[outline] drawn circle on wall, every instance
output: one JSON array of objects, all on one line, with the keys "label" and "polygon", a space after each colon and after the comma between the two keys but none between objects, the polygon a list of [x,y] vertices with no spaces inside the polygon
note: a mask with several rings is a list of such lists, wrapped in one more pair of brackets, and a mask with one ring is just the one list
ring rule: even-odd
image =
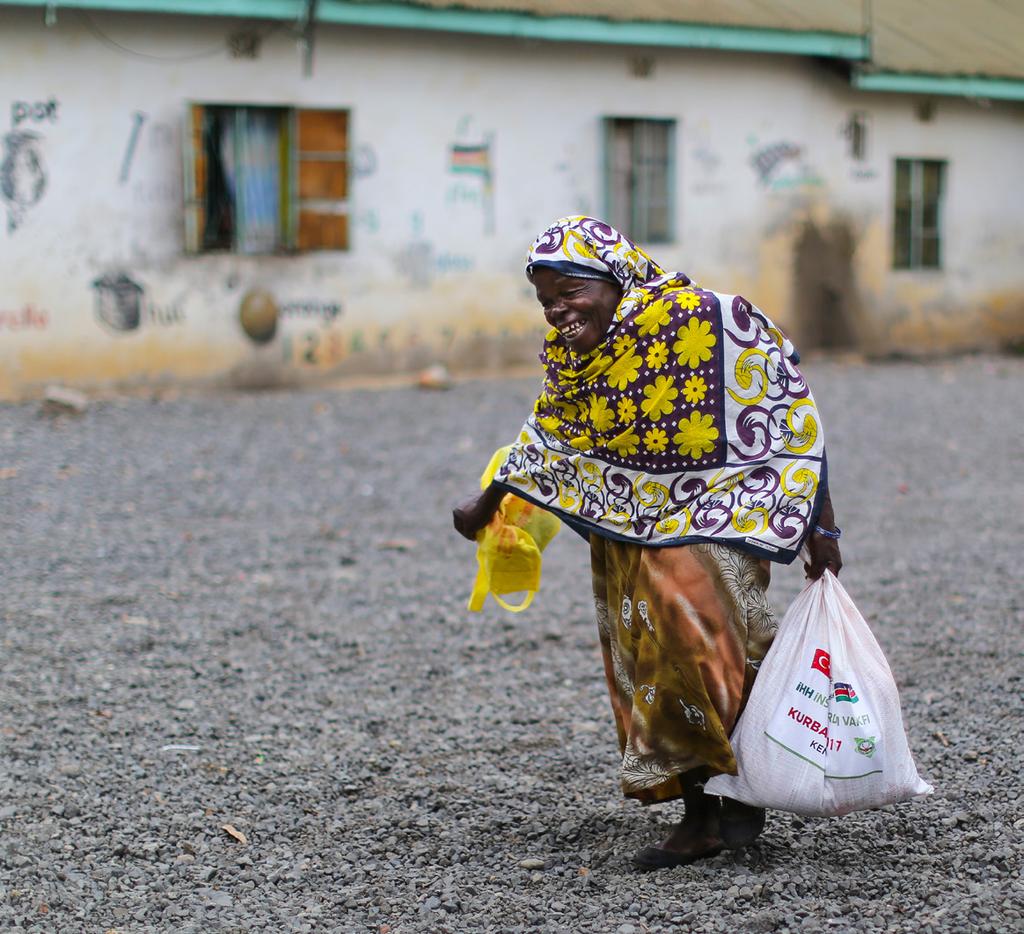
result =
[{"label": "drawn circle on wall", "polygon": [[8,213],[8,231],[13,232],[20,226],[26,211],[41,200],[46,189],[47,177],[42,154],[39,146],[40,138],[38,134],[22,131],[7,133],[3,138],[3,155],[0,161],[0,196],[7,205]]},{"label": "drawn circle on wall", "polygon": [[279,309],[271,293],[262,289],[251,289],[243,296],[239,308],[239,319],[242,329],[251,340],[258,344],[269,343],[275,337],[279,315]]},{"label": "drawn circle on wall", "polygon": [[145,289],[125,273],[111,273],[93,281],[92,286],[95,292],[95,313],[100,322],[113,330],[121,332],[138,329],[141,319],[142,300]]}]

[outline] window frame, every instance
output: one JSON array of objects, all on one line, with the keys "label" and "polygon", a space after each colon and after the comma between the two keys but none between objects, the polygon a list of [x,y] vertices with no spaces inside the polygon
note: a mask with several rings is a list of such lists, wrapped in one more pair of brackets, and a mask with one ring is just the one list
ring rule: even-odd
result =
[{"label": "window frame", "polygon": [[[934,158],[896,157],[893,164],[892,205],[892,268],[896,271],[939,271],[943,269],[944,251],[944,204],[948,181],[948,160]],[[925,199],[924,183],[925,167],[937,168],[937,181],[934,200]],[[935,245],[935,262],[927,261],[923,254],[925,239],[933,240]],[[909,173],[906,197],[900,194],[901,168],[906,165]],[[935,221],[933,226],[925,228],[924,219],[929,204],[934,208]],[[902,212],[906,214],[906,223],[901,217]]]},{"label": "window frame", "polygon": [[[678,120],[673,117],[655,117],[615,114],[602,116],[602,174],[604,215],[611,224],[638,242],[655,245],[676,243],[677,234],[676,201],[677,180],[676,163]],[[651,237],[649,211],[653,199],[647,198],[643,206],[639,205],[638,188],[634,177],[629,186],[628,223],[615,216],[613,210],[613,196],[614,146],[618,125],[631,124],[630,157],[630,171],[635,174],[640,155],[638,142],[643,126],[655,124],[667,129],[664,158],[666,220],[664,232]],[[647,214],[641,224],[638,210]]]},{"label": "window frame", "polygon": [[[185,253],[192,256],[215,255],[251,256],[255,257],[326,252],[347,252],[351,250],[352,223],[352,108],[344,106],[298,106],[291,104],[210,100],[186,102],[185,130],[182,147],[184,170],[183,196]],[[205,249],[202,243],[205,226],[205,199],[206,171],[202,137],[204,113],[211,108],[239,111],[244,110],[274,111],[280,115],[279,141],[281,164],[281,180],[278,210],[280,241],[273,250],[262,252],[243,252],[239,247],[237,230],[232,232],[232,247]],[[299,121],[302,114],[344,114],[345,149],[330,153],[331,160],[343,165],[343,197],[332,199],[302,198],[300,190],[300,167],[304,161],[322,161],[325,153],[304,152],[301,148]],[[314,202],[322,208],[328,201],[341,210],[327,211],[345,218],[343,246],[301,246],[301,215],[304,205]],[[310,155],[323,158],[309,160]]]}]

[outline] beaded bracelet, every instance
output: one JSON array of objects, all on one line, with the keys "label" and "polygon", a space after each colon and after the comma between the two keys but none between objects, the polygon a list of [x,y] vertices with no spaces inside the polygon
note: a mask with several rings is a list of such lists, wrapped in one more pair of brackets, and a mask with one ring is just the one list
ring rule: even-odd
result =
[{"label": "beaded bracelet", "polygon": [[830,539],[837,540],[841,537],[841,530],[838,526],[833,530],[828,530],[820,526],[815,526],[815,532],[816,532]]}]

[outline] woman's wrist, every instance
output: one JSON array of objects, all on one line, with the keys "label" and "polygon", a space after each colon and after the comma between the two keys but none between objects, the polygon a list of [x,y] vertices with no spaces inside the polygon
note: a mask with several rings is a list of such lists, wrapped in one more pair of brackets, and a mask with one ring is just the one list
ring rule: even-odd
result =
[{"label": "woman's wrist", "polygon": [[504,490],[492,481],[486,489],[482,492],[481,499],[492,511],[496,511],[504,496]]}]

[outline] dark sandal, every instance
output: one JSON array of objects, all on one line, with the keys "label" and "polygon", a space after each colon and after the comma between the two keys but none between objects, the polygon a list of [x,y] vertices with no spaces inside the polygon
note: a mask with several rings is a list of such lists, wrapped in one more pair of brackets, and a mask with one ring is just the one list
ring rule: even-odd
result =
[{"label": "dark sandal", "polygon": [[764,829],[766,818],[765,809],[740,802],[723,796],[719,819],[719,834],[726,849],[736,849],[744,847],[755,841]]},{"label": "dark sandal", "polygon": [[642,871],[650,871],[663,868],[669,868],[686,865],[718,855],[722,850],[723,846],[715,846],[708,850],[698,853],[682,853],[655,846],[647,846],[638,851],[634,858],[634,867]]}]

